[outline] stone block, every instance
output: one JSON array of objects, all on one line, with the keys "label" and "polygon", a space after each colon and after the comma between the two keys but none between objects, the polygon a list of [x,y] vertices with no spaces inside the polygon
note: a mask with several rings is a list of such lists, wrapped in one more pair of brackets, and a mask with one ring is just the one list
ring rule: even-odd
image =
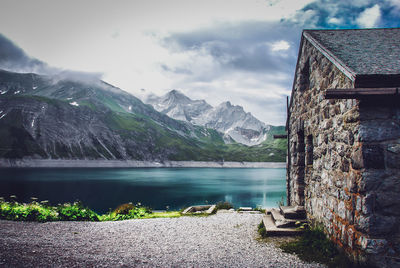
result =
[{"label": "stone block", "polygon": [[340,166],[341,171],[345,172],[349,172],[350,164],[349,160],[345,159],[343,159]]},{"label": "stone block", "polygon": [[361,178],[359,183],[359,187],[358,187],[360,192],[368,192],[372,190],[376,190],[382,185],[383,181],[384,173],[383,173],[379,170],[369,170],[362,173]]},{"label": "stone block", "polygon": [[348,222],[351,226],[354,222],[354,216],[352,211],[348,209],[346,211],[346,218],[345,218]]},{"label": "stone block", "polygon": [[374,216],[370,218],[369,234],[373,236],[379,236],[392,234],[393,232],[394,227],[396,227],[396,218],[391,216],[375,215]]},{"label": "stone block", "polygon": [[357,147],[353,152],[351,156],[351,164],[353,169],[359,169],[364,168],[364,163],[362,151],[361,147]]},{"label": "stone block", "polygon": [[396,144],[388,144],[387,146],[387,150],[392,153],[396,154],[400,154],[400,144],[398,143]]},{"label": "stone block", "polygon": [[356,210],[360,212],[362,211],[362,197],[360,196],[355,196],[355,198]]},{"label": "stone block", "polygon": [[[400,169],[400,154],[398,153],[394,153],[388,149],[386,160],[386,164],[388,168],[399,169]],[[400,145],[399,146],[400,148]]]},{"label": "stone block", "polygon": [[387,140],[391,140],[400,138],[400,125],[393,120],[384,120],[380,121],[376,120],[370,121],[363,121],[360,126],[359,131],[358,140],[362,142],[378,142]]},{"label": "stone block", "polygon": [[400,216],[400,195],[398,192],[392,191],[390,192],[381,192],[377,193],[375,206],[378,211],[382,211],[384,213]]},{"label": "stone block", "polygon": [[359,112],[355,109],[353,109],[349,111],[344,114],[344,122],[347,123],[355,123],[359,121],[360,120],[360,116]]},{"label": "stone block", "polygon": [[372,216],[358,215],[354,220],[355,226],[357,230],[362,232],[367,233],[369,232],[371,219]]},{"label": "stone block", "polygon": [[374,239],[363,237],[361,240],[361,247],[366,253],[373,254],[379,254],[385,251],[388,243],[386,239]]},{"label": "stone block", "polygon": [[353,170],[354,169],[359,169],[366,168],[381,169],[385,168],[384,157],[384,153],[382,148],[380,145],[370,144],[363,144],[361,149],[360,147],[359,147],[354,150],[351,156],[351,161]]},{"label": "stone block", "polygon": [[353,193],[357,192],[357,177],[356,173],[352,172],[347,176],[346,175],[345,183],[347,184],[345,184],[348,189],[351,193]]},{"label": "stone block", "polygon": [[384,155],[382,147],[380,145],[376,145],[364,144],[362,147],[362,152],[364,163],[364,167],[366,168],[383,169],[385,168],[384,161]]},{"label": "stone block", "polygon": [[346,217],[346,210],[345,203],[343,201],[339,201],[337,210],[337,214],[340,218],[345,219]]},{"label": "stone block", "polygon": [[366,196],[361,198],[362,208],[362,213],[365,214],[370,214],[374,212],[375,204],[375,194],[368,193]]},{"label": "stone block", "polygon": [[354,245],[355,236],[354,234],[354,230],[351,228],[350,227],[347,231],[347,239],[348,237],[347,245],[351,248],[353,249]]}]

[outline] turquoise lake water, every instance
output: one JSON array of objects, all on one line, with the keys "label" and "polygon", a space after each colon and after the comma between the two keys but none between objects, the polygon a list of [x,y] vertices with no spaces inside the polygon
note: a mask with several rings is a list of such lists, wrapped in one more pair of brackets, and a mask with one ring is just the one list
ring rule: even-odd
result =
[{"label": "turquoise lake water", "polygon": [[0,169],[0,196],[7,197],[15,194],[20,202],[28,202],[31,197],[36,197],[40,200],[49,200],[51,204],[81,200],[85,205],[99,213],[104,213],[120,204],[130,202],[139,203],[157,210],[165,210],[168,205],[170,210],[198,204],[209,204],[221,201],[230,201],[235,207],[246,206],[277,207],[278,203],[282,198],[286,199],[285,180],[286,169],[260,169],[247,168],[243,169],[229,168],[105,168],[98,169],[78,168],[54,169],[50,168],[40,168],[35,169]]}]

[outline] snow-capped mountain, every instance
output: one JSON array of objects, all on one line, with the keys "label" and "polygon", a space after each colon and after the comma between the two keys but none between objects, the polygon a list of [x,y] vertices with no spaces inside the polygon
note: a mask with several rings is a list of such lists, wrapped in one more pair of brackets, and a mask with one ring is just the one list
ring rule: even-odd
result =
[{"label": "snow-capped mountain", "polygon": [[244,111],[243,107],[236,105],[232,105],[229,101],[221,103],[219,106],[213,107],[203,100],[193,100],[189,98],[175,89],[160,97],[152,95],[147,98],[146,102],[152,105],[156,110],[165,114],[175,119],[189,122],[196,125],[199,125],[214,129],[222,133],[226,144],[233,141],[250,146],[259,144],[266,140],[268,132],[271,126],[267,125],[256,118],[250,113]]},{"label": "snow-capped mountain", "polygon": [[180,92],[176,90],[172,90],[161,97],[154,95],[150,95],[147,99],[147,103],[152,105],[156,110],[165,114],[174,119],[184,121],[191,122],[205,112],[213,108],[207,103],[203,100],[192,100]]}]

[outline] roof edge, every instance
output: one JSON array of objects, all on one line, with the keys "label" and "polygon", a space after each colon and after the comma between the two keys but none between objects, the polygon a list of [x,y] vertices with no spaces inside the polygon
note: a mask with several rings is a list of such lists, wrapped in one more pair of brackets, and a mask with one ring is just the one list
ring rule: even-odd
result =
[{"label": "roof edge", "polygon": [[302,36],[308,40],[313,46],[317,48],[318,51],[322,54],[330,61],[353,82],[356,80],[357,73],[345,64],[326,48],[309,34],[306,32],[309,30],[304,30]]}]

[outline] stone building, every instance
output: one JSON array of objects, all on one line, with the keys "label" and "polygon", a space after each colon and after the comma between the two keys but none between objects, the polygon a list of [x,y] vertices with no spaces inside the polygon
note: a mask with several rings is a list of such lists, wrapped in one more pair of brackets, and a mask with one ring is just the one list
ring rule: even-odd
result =
[{"label": "stone building", "polygon": [[400,94],[400,28],[392,29],[336,30],[305,30],[302,34],[292,93],[288,109],[287,129],[288,133],[288,152],[287,189],[288,205],[297,206],[304,206],[309,220],[324,226],[326,232],[331,239],[357,260],[370,262],[385,267],[400,267]]}]

